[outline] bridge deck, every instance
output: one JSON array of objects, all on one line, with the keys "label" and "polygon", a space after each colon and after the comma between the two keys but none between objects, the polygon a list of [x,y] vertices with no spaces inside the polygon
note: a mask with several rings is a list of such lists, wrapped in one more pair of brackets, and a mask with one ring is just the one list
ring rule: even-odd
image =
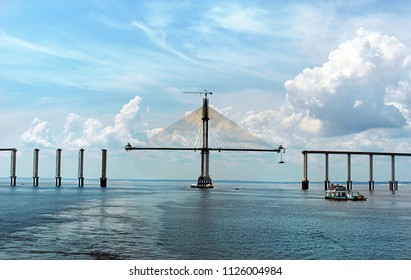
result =
[{"label": "bridge deck", "polygon": [[390,156],[411,156],[411,153],[406,153],[386,152],[370,152],[350,151],[339,151],[319,150],[305,150],[301,152],[303,153],[301,154],[336,154],[355,155],[371,155]]}]

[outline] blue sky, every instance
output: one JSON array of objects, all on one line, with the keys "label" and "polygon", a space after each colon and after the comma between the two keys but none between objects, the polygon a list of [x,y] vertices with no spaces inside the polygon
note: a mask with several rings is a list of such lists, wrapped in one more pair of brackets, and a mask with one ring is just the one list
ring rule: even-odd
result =
[{"label": "blue sky", "polygon": [[[0,1],[0,147],[14,147],[18,149],[17,176],[31,177],[33,149],[40,148],[40,177],[54,177],[55,149],[63,148],[63,177],[77,177],[77,153],[80,148],[86,149],[85,177],[96,178],[100,176],[100,150],[108,148],[109,164],[108,176],[112,178],[196,178],[199,174],[199,153],[124,152],[123,146],[129,142],[140,144],[152,132],[169,125],[201,105],[201,96],[183,95],[182,91],[213,91],[210,102],[218,111],[256,134],[275,147],[282,143],[286,148],[286,165],[276,165],[277,156],[262,154],[212,154],[211,159],[211,176],[215,179],[234,179],[300,181],[302,176],[302,150],[315,149],[410,152],[411,122],[410,50],[411,36],[409,32],[411,5],[408,1],[96,1]],[[310,158],[310,180],[323,180],[323,157]],[[338,157],[331,159],[335,180],[345,181],[345,159]],[[376,159],[376,180],[389,180],[388,159]],[[353,180],[367,180],[367,159],[357,159]],[[407,159],[397,159],[398,179],[409,180],[407,167],[411,162]],[[8,177],[9,153],[1,153],[0,158],[0,176]]]}]

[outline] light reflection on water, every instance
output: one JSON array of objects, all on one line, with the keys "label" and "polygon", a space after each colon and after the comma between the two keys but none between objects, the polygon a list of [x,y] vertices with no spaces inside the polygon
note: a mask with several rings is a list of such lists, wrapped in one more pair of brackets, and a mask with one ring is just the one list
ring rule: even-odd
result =
[{"label": "light reflection on water", "polygon": [[97,181],[91,181],[83,188],[78,188],[74,182],[56,189],[50,179],[36,189],[27,184],[13,188],[6,184],[0,185],[0,259],[410,259],[411,217],[411,191],[407,185],[394,194],[390,193],[385,186],[378,186],[374,192],[369,192],[364,185],[353,186],[370,198],[364,202],[339,202],[324,200],[321,185],[312,184],[310,190],[302,191],[299,184],[217,183],[214,190],[201,190],[188,188],[189,182],[173,181],[111,181],[106,189],[99,188]]}]

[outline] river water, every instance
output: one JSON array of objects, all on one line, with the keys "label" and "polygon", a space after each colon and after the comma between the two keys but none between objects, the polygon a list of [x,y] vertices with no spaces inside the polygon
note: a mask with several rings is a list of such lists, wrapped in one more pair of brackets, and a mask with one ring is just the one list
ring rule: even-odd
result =
[{"label": "river water", "polygon": [[40,187],[31,187],[31,179],[19,179],[16,187],[10,187],[7,179],[0,180],[0,259],[159,259],[276,259],[283,260],[340,259],[344,260],[357,259],[411,259],[411,185],[401,185],[395,193],[389,192],[387,184],[376,185],[374,192],[367,191],[368,185],[354,185],[354,189],[368,197],[367,201],[348,201],[342,202],[325,200],[322,184],[311,184],[308,191],[301,190],[300,183],[215,182],[215,188],[207,190],[191,189],[188,181],[109,180],[107,188],[99,188],[97,180],[86,181],[84,188],[78,188],[76,180],[65,180],[60,188],[54,187],[54,180],[40,179]]}]

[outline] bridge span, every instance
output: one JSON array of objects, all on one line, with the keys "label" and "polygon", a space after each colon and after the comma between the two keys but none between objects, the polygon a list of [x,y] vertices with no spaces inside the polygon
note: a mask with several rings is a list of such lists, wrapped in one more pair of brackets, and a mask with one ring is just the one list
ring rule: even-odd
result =
[{"label": "bridge span", "polygon": [[389,183],[389,190],[398,190],[398,182],[395,178],[395,157],[411,157],[411,153],[382,152],[372,152],[350,151],[341,151],[319,150],[302,150],[303,158],[303,172],[302,189],[309,189],[308,170],[308,154],[323,154],[325,157],[325,171],[324,188],[326,189],[330,187],[329,172],[329,155],[347,155],[347,189],[352,189],[351,166],[351,155],[364,155],[369,157],[369,190],[374,190],[375,183],[373,173],[373,160],[374,156],[387,156],[391,158],[391,180],[387,183]]}]

